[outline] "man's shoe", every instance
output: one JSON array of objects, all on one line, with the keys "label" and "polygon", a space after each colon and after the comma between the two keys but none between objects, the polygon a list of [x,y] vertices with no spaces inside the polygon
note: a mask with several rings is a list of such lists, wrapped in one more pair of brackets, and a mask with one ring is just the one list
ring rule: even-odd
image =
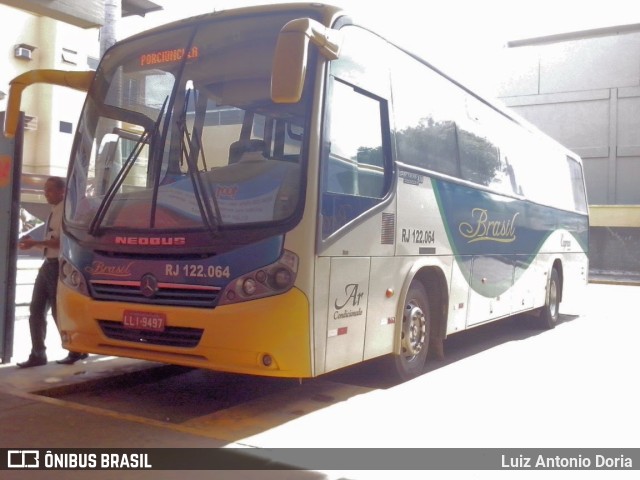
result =
[{"label": "man's shoe", "polygon": [[20,368],[28,368],[45,365],[47,364],[47,357],[37,356],[31,354],[27,361],[22,362],[18,362],[17,365]]},{"label": "man's shoe", "polygon": [[69,352],[69,354],[64,359],[58,360],[57,359],[56,363],[66,365],[71,365],[80,360],[86,359],[89,355],[87,353],[83,353]]}]

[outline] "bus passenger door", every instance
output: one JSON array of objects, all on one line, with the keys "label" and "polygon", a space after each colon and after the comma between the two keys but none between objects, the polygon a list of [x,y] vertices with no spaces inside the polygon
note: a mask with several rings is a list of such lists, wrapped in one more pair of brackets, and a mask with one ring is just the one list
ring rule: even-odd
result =
[{"label": "bus passenger door", "polygon": [[[395,207],[393,197],[395,167],[392,161],[391,131],[389,121],[390,76],[388,62],[382,61],[388,45],[370,32],[354,26],[346,26],[340,30],[344,36],[340,58],[330,63],[325,100],[320,165],[320,183],[318,216],[318,257],[316,265],[315,329],[316,371],[325,372],[363,361],[367,354],[376,355],[365,348],[368,313],[388,318],[396,315],[392,303],[381,300],[377,285],[369,283],[373,262],[379,271],[380,258],[393,257],[394,251]],[[395,326],[391,323],[387,328],[371,329],[376,349],[386,341],[391,345]],[[375,288],[375,299],[371,310],[369,293]],[[321,357],[323,342],[325,356]]]}]

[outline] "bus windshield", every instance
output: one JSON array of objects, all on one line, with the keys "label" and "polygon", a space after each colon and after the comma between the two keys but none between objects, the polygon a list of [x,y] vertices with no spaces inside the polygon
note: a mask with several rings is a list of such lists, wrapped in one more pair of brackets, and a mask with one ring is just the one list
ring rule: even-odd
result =
[{"label": "bus windshield", "polygon": [[136,37],[109,50],[101,63],[80,120],[70,174],[65,216],[68,225],[97,237],[107,230],[206,230],[217,234],[228,228],[282,224],[296,212],[301,197],[302,151],[306,110],[304,102],[292,105],[276,105],[270,101],[271,65],[278,32],[296,13],[290,12],[258,17],[242,17],[179,27],[173,30]]}]

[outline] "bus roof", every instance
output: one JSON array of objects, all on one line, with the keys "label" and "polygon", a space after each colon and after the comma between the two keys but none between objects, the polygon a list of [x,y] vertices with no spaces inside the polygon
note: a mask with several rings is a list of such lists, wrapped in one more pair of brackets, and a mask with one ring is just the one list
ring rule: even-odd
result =
[{"label": "bus roof", "polygon": [[[124,39],[120,43],[146,36],[154,33],[206,22],[213,20],[249,15],[275,13],[294,10],[299,10],[306,15],[311,15],[326,27],[331,28],[339,17],[350,16],[344,8],[323,3],[315,2],[291,2],[293,3],[269,4],[220,10],[170,22],[139,33]],[[573,157],[580,160],[579,156],[554,139],[545,134],[540,129],[494,98],[489,99],[459,82],[421,56],[411,51],[377,32],[385,41],[398,48],[422,62],[466,91],[477,98],[488,106],[509,118],[531,133],[540,137],[562,149]]]},{"label": "bus roof", "polygon": [[157,32],[196,24],[213,20],[247,15],[273,13],[284,11],[298,10],[308,12],[314,15],[319,22],[328,27],[332,26],[337,18],[347,14],[343,8],[321,3],[313,2],[299,2],[295,3],[288,3],[268,5],[262,5],[228,9],[220,10],[170,22],[133,35],[122,40],[125,41],[148,35]]}]

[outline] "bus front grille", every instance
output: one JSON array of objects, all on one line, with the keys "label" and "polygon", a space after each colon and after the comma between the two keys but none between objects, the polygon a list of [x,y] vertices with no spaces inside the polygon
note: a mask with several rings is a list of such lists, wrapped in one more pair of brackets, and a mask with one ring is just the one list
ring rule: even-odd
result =
[{"label": "bus front grille", "polygon": [[106,320],[97,320],[104,335],[111,339],[136,343],[167,346],[189,348],[197,346],[203,334],[203,329],[180,327],[167,327],[161,332],[125,328],[121,322]]},{"label": "bus front grille", "polygon": [[158,283],[157,289],[152,296],[144,296],[141,282],[97,281],[90,281],[92,298],[99,300],[127,302],[145,304],[180,306],[204,308],[213,308],[217,303],[221,288],[210,286],[190,285],[163,283]]}]

